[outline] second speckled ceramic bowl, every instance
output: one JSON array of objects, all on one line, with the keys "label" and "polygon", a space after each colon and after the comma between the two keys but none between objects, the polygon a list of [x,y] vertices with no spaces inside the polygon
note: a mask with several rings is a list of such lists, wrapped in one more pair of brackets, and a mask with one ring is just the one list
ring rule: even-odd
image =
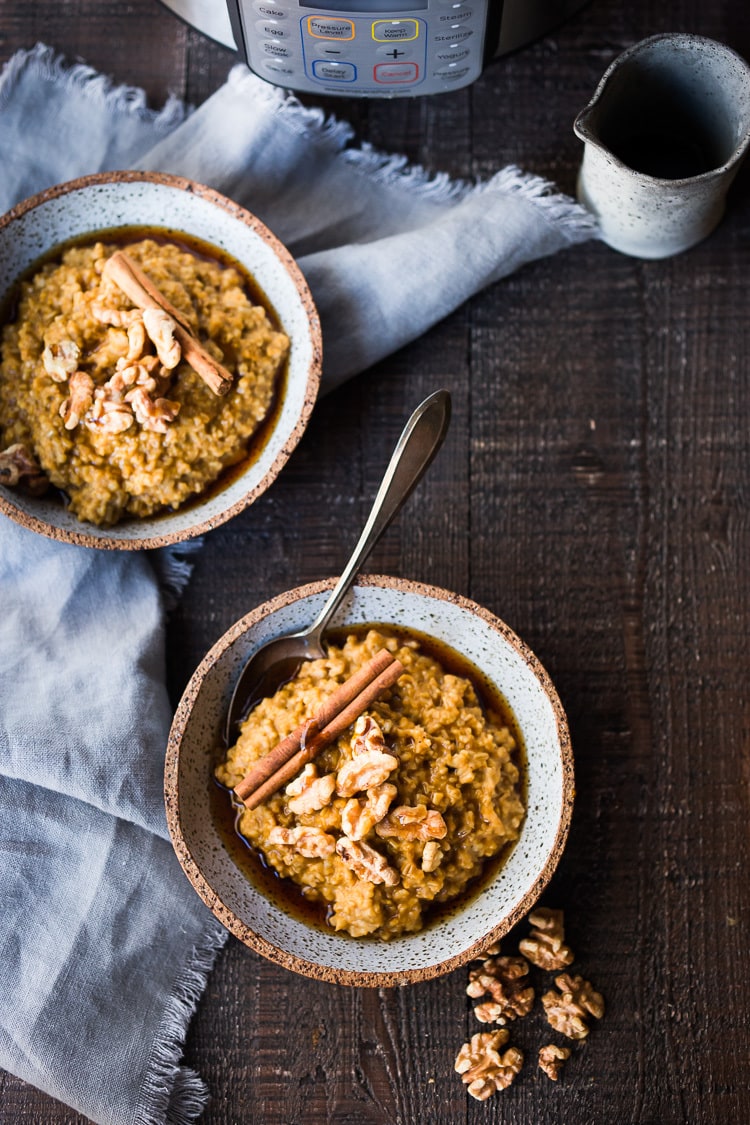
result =
[{"label": "second speckled ceramic bowl", "polygon": [[214,748],[220,745],[225,714],[236,678],[249,655],[267,639],[306,627],[320,610],[333,580],[307,585],[270,600],[235,624],[206,656],[189,683],[175,715],[166,757],[165,794],[169,829],[178,859],[196,890],[217,917],[236,937],[265,957],[299,973],[332,982],[360,986],[391,986],[435,977],[456,968],[503,935],[530,910],[555,869],[567,837],[573,800],[573,764],[566,718],[555,689],[534,655],[504,623],[471,601],[443,590],[389,577],[371,576],[359,578],[335,624],[392,624],[420,631],[452,647],[474,664],[502,694],[515,716],[526,748],[527,812],[520,837],[504,866],[480,893],[420,933],[385,942],[357,939],[318,928],[293,915],[250,882],[233,861],[223,843],[212,810]]},{"label": "second speckled ceramic bowl", "polygon": [[112,172],[93,175],[59,185],[21,203],[0,219],[0,304],[6,301],[16,282],[41,258],[73,239],[123,228],[156,229],[179,237],[181,232],[210,244],[234,258],[250,273],[290,338],[291,348],[282,396],[261,450],[221,488],[213,488],[177,511],[169,511],[144,519],[126,519],[111,529],[80,522],[55,495],[38,497],[0,485],[0,510],[20,524],[48,536],[86,546],[115,549],[153,548],[192,538],[219,525],[252,503],[275,479],[304,432],[319,389],[321,361],[321,334],[318,316],[306,282],[289,252],[257,217],[210,188],[179,177],[147,172]]}]

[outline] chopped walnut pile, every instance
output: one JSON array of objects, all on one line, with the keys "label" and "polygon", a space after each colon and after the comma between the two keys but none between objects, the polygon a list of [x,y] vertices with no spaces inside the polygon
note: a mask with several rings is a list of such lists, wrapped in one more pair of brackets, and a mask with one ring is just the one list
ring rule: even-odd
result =
[{"label": "chopped walnut pile", "polygon": [[539,907],[528,916],[532,927],[530,935],[519,943],[519,951],[536,966],[546,970],[559,970],[571,964],[574,958],[573,952],[564,942],[564,930],[563,911]]},{"label": "chopped walnut pile", "polygon": [[9,487],[16,487],[21,484],[33,495],[40,496],[49,488],[49,483],[40,466],[23,444],[15,443],[0,452],[0,483]]},{"label": "chopped walnut pile", "polygon": [[572,1039],[583,1039],[590,1033],[587,1019],[589,1015],[599,1019],[604,1015],[604,1002],[602,996],[594,990],[590,983],[579,976],[560,974],[554,979],[559,991],[550,990],[541,997],[548,1021],[551,1027]]},{"label": "chopped walnut pile", "polygon": [[71,430],[83,422],[90,431],[114,434],[128,430],[135,422],[149,432],[165,433],[179,411],[180,404],[165,397],[172,371],[181,361],[181,348],[175,337],[176,323],[170,315],[160,309],[124,309],[110,306],[101,298],[90,303],[91,313],[100,323],[127,331],[128,351],[116,361],[115,371],[103,385],[95,386],[91,376],[77,367],[82,353],[74,340],[63,340],[47,344],[42,355],[42,364],[46,373],[57,383],[68,382],[70,392],[59,410],[66,429]]},{"label": "chopped walnut pile", "polygon": [[462,1046],[455,1062],[455,1069],[461,1076],[463,1082],[467,1085],[468,1093],[477,1100],[484,1101],[496,1092],[506,1088],[513,1082],[523,1063],[523,1054],[518,1048],[510,1047],[501,1054],[500,1049],[505,1046],[509,1037],[508,1031],[502,1028],[495,1031],[474,1034],[470,1041]]},{"label": "chopped walnut pile", "polygon": [[491,999],[474,1007],[474,1015],[483,1023],[497,1023],[502,1025],[528,1014],[533,1005],[535,994],[528,981],[529,964],[521,957],[499,956],[486,959],[479,968],[470,970],[467,994],[474,999],[489,995]]},{"label": "chopped walnut pile", "polygon": [[571,1053],[571,1048],[567,1047],[561,1047],[554,1044],[548,1044],[543,1046],[539,1049],[538,1062],[539,1067],[551,1080],[556,1081],[559,1079],[559,1075],[563,1062],[569,1058]]},{"label": "chopped walnut pile", "polygon": [[[523,956],[502,956],[499,941],[490,945],[475,960],[481,964],[470,970],[467,994],[474,999],[489,997],[472,1009],[480,1022],[504,1024],[525,1017],[532,1009],[536,992],[528,976],[538,970],[547,971],[570,965],[575,955],[564,942],[564,911],[538,907],[527,916],[532,928],[528,937],[519,942],[519,951]],[[574,1040],[583,1040],[589,1034],[588,1017],[600,1019],[604,1012],[604,1000],[583,977],[560,972],[555,978],[556,989],[545,992],[541,997],[547,1020],[555,1030]],[[462,1047],[455,1065],[473,1096],[483,1100],[510,1083],[521,1066],[523,1057],[520,1051],[516,1069],[510,1077],[499,1082],[484,1077],[483,1061],[494,1056],[500,1060],[499,1047],[507,1042],[509,1031],[478,1034]],[[538,1049],[538,1066],[552,1080],[557,1082],[563,1064],[571,1055],[572,1047],[548,1043]],[[499,1033],[501,1040],[492,1039]]]}]

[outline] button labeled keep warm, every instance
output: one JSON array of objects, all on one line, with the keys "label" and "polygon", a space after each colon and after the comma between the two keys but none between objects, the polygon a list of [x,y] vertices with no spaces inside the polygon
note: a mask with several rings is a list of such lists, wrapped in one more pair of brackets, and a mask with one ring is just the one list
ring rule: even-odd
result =
[{"label": "button labeled keep warm", "polygon": [[412,18],[403,20],[377,20],[372,23],[372,36],[375,41],[382,42],[412,40],[417,38],[419,34],[418,22]]}]

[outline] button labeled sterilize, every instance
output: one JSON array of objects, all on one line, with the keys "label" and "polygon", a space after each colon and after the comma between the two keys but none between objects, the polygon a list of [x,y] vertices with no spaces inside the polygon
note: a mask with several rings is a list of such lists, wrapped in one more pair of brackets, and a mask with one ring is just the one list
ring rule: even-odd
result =
[{"label": "button labeled sterilize", "polygon": [[416,39],[419,34],[419,27],[417,21],[413,19],[403,20],[382,20],[374,21],[372,25],[372,38],[379,42],[385,42]]},{"label": "button labeled sterilize", "polygon": [[415,82],[419,76],[419,68],[415,62],[378,63],[374,66],[373,76],[375,81],[384,84],[399,84]]},{"label": "button labeled sterilize", "polygon": [[320,60],[315,60],[312,65],[312,73],[315,78],[327,81],[342,82],[352,82],[356,80],[357,72],[356,68],[352,63]]},{"label": "button labeled sterilize", "polygon": [[437,43],[459,43],[464,41],[472,35],[474,31],[469,27],[456,25],[452,25],[448,28],[441,28],[440,33],[433,36],[433,41]]},{"label": "button labeled sterilize", "polygon": [[347,19],[312,16],[307,19],[307,30],[312,37],[319,38],[351,40],[355,37],[354,23]]}]

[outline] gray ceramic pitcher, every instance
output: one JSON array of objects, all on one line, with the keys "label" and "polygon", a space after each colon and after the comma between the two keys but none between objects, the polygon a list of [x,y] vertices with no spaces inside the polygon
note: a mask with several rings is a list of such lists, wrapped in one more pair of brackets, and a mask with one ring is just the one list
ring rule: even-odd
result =
[{"label": "gray ceramic pitcher", "polygon": [[714,229],[724,213],[726,193],[750,144],[750,67],[735,51],[715,41],[687,34],[668,34],[650,37],[625,51],[609,66],[588,106],[578,115],[573,128],[585,145],[578,183],[578,199],[598,218],[602,239],[610,246],[632,256],[649,259],[667,257],[692,247]]}]

